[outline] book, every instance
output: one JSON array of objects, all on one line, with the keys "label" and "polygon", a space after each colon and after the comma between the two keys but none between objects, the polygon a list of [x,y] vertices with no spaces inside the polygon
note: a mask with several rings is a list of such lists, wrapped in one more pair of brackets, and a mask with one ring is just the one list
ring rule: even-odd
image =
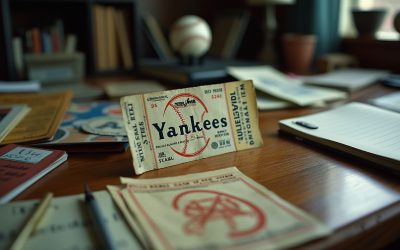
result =
[{"label": "book", "polygon": [[145,32],[148,35],[149,39],[158,55],[159,55],[161,59],[166,60],[170,60],[174,58],[174,54],[166,38],[163,33],[161,28],[154,16],[148,13],[142,18],[143,20]]},{"label": "book", "polygon": [[107,40],[108,42],[106,31],[107,24],[106,23],[106,11],[105,6],[100,5],[96,3],[93,7],[93,22],[95,53],[95,64],[97,70],[104,70],[108,69],[107,46]]},{"label": "book", "polygon": [[69,105],[72,94],[69,90],[64,92],[56,93],[15,94],[11,94],[3,95],[0,99],[0,104],[9,105],[25,103],[32,109],[4,139],[2,143],[6,144],[27,142],[42,141],[50,140],[55,135],[59,125],[60,125],[66,111]]},{"label": "book", "polygon": [[376,82],[380,79],[388,75],[389,75],[389,71],[383,70],[366,69],[356,68],[349,68],[347,69],[342,69],[333,71],[323,74],[311,76],[304,76],[299,78],[307,85],[309,85],[334,88],[347,91],[348,92],[353,92],[359,90],[368,86]]},{"label": "book", "polygon": [[32,38],[33,50],[32,52],[36,54],[41,54],[42,52],[41,36],[40,29],[38,27],[34,27],[33,29],[32,27]]},{"label": "book", "polygon": [[112,6],[107,6],[105,10],[106,25],[107,37],[107,48],[108,68],[112,70],[114,70],[118,68],[118,53],[117,49],[116,32],[115,15],[116,9]]},{"label": "book", "polygon": [[70,53],[68,54],[76,53],[77,51],[77,36],[74,34],[68,34],[66,38],[65,45],[65,53]]},{"label": "book", "polygon": [[314,114],[287,119],[279,121],[279,129],[300,138],[323,145],[336,150],[343,152],[396,171],[400,171],[400,156],[399,152],[400,124],[400,114],[366,104],[353,102],[337,108]]},{"label": "book", "polygon": [[21,37],[14,37],[12,41],[13,53],[13,55],[15,66],[16,71],[19,79],[22,79],[24,76],[24,66],[23,53],[24,55],[23,48],[23,42]]},{"label": "book", "polygon": [[122,10],[116,10],[114,15],[115,19],[117,42],[117,43],[121,58],[122,58],[123,68],[128,70],[133,68],[134,66],[134,62],[132,52],[131,44],[132,44],[130,40],[125,12]]},{"label": "book", "polygon": [[48,148],[53,148],[66,150],[68,152],[120,152],[126,150],[129,144],[127,136],[107,135],[92,134],[82,130],[80,126],[87,122],[96,118],[102,117],[121,118],[122,121],[122,113],[120,105],[118,102],[108,101],[99,101],[97,102],[72,102],[64,117],[64,118],[53,139],[49,141],[36,144],[36,146]]},{"label": "book", "polygon": [[0,105],[0,144],[2,141],[7,135],[22,119],[30,110],[29,106],[22,104],[17,104],[13,105]]},{"label": "book", "polygon": [[227,59],[231,59],[235,58],[247,28],[250,16],[249,12],[245,10],[240,10],[238,11],[227,11],[218,15],[215,20],[212,26],[213,34],[213,41],[210,48],[209,55],[219,58]]},{"label": "book", "polygon": [[232,79],[227,72],[227,66],[233,66],[254,65],[254,62],[234,60],[227,60],[212,58],[205,58],[201,64],[197,65],[180,65],[177,60],[166,61],[162,61],[154,59],[142,59],[140,64],[139,71],[144,74],[162,80],[187,86],[192,86],[202,84],[231,81]]},{"label": "book", "polygon": [[13,144],[10,144],[0,148],[0,203],[5,203],[11,200],[38,180],[57,167],[67,160],[67,156],[66,152],[57,150],[48,150]]},{"label": "book", "polygon": [[130,81],[125,81],[109,82],[104,86],[105,92],[109,98],[118,98],[129,95],[140,94],[151,92],[162,91],[167,90],[166,86],[165,86],[160,83],[156,81],[150,80],[128,80]]}]

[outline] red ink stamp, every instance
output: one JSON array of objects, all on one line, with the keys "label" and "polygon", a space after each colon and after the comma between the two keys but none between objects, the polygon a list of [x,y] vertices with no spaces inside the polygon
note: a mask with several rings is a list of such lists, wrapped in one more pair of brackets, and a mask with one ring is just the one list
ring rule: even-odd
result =
[{"label": "red ink stamp", "polygon": [[182,192],[175,197],[172,204],[174,209],[182,212],[189,219],[183,226],[184,233],[200,235],[205,231],[208,225],[215,223],[223,223],[228,231],[228,236],[234,238],[248,236],[256,233],[263,229],[266,225],[266,215],[255,205],[247,200],[224,193],[210,190],[194,190]]}]

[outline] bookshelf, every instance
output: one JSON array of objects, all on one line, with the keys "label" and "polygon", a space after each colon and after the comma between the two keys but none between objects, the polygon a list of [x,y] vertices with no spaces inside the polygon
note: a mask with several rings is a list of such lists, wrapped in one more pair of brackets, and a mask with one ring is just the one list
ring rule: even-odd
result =
[{"label": "bookshelf", "polygon": [[[0,79],[11,80],[17,80],[21,79],[16,68],[19,60],[15,60],[13,38],[18,37],[23,38],[23,53],[29,53],[25,34],[35,28],[41,29],[41,36],[51,34],[56,23],[61,22],[64,37],[63,41],[67,42],[68,35],[73,36],[69,44],[78,51],[83,53],[85,57],[85,71],[87,75],[99,75],[126,74],[135,72],[137,68],[137,47],[138,13],[136,0],[5,0],[0,2],[0,50],[2,55],[0,63],[5,66],[0,72]],[[105,36],[113,48],[109,50],[108,43],[98,46],[104,41],[98,39]],[[97,20],[107,20],[107,28],[99,25]],[[98,15],[97,9],[103,9],[106,16]],[[106,61],[106,66],[99,66],[100,57],[103,62]],[[57,53],[52,47],[47,53]],[[65,46],[60,52],[65,53]],[[106,50],[107,55],[100,54]],[[116,40],[110,41],[110,36]],[[111,57],[112,64],[108,65]],[[115,51],[109,56],[111,50]],[[43,39],[40,43],[45,44]],[[41,53],[46,53],[43,49]]]}]

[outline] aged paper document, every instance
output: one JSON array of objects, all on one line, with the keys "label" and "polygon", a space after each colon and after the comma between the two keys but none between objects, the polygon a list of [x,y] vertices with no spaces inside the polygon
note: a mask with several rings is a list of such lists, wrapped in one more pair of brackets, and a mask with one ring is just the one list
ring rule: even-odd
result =
[{"label": "aged paper document", "polygon": [[263,143],[258,124],[258,115],[256,103],[255,91],[251,81],[239,81],[230,83],[210,85],[123,97],[121,101],[123,116],[133,158],[133,164],[137,175],[147,171],[225,153],[257,147]]},{"label": "aged paper document", "polygon": [[56,93],[22,94],[12,94],[2,95],[0,99],[0,104],[26,104],[32,109],[21,121],[4,139],[2,143],[6,144],[13,143],[18,143],[31,141],[50,140],[55,134],[64,117],[64,115],[70,103],[70,100],[73,92],[67,91],[65,92]]},{"label": "aged paper document", "polygon": [[219,170],[174,177],[151,179],[136,179],[122,178],[121,182],[127,184],[127,188],[120,191],[128,207],[136,217],[150,241],[151,249],[179,249],[183,250],[202,249],[281,249],[291,247],[330,233],[329,229],[307,214],[282,199],[261,185],[246,176],[234,167]]}]

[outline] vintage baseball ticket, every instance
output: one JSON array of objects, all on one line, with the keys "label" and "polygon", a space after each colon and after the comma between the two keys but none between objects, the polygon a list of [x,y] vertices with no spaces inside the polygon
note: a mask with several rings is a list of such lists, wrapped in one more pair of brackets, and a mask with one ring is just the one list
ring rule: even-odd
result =
[{"label": "vintage baseball ticket", "polygon": [[230,152],[258,147],[263,143],[258,124],[258,113],[255,100],[255,91],[251,81],[239,81],[230,83],[210,85],[123,97],[121,101],[125,126],[128,135],[136,175],[155,169],[162,168],[194,160]]},{"label": "vintage baseball ticket", "polygon": [[127,188],[120,191],[127,206],[132,212],[149,240],[152,249],[179,249],[183,250],[204,249],[285,249],[328,234],[331,230],[299,209],[293,206],[242,173],[234,167],[224,169],[174,177],[151,179],[139,179],[122,178],[121,182],[127,184]]}]

